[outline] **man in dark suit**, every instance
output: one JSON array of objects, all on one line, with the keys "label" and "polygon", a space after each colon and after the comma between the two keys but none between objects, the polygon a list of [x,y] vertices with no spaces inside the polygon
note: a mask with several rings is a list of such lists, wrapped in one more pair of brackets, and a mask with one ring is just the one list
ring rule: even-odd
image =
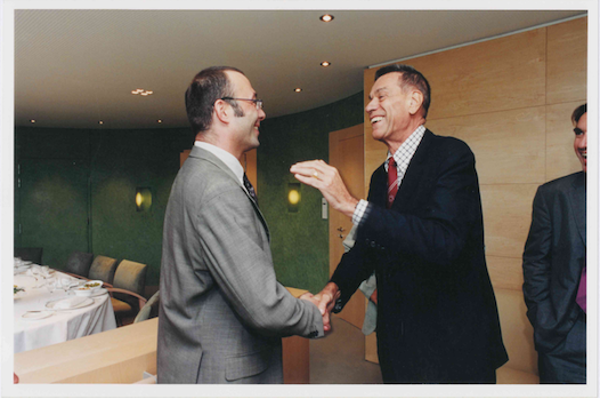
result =
[{"label": "man in dark suit", "polygon": [[528,310],[527,315],[534,329],[534,341],[538,356],[538,368],[541,383],[586,383],[586,180],[587,158],[587,104],[575,108],[572,118],[575,133],[574,146],[575,152],[582,166],[582,171],[549,182],[539,187],[533,202],[532,222],[523,256],[524,285],[523,290]]},{"label": "man in dark suit", "polygon": [[315,300],[308,294],[297,300],[277,281],[271,257],[269,231],[257,204],[255,192],[245,175],[241,162],[244,153],[258,146],[259,124],[266,116],[249,80],[240,70],[229,67],[212,67],[204,70],[195,76],[186,93],[186,110],[196,137],[195,145],[174,181],[165,216],[160,284],[160,304],[157,355],[158,383],[283,383],[281,337],[292,335],[311,337],[323,336],[323,321]]},{"label": "man in dark suit", "polygon": [[406,65],[392,65],[379,70],[366,107],[373,127],[373,137],[388,146],[388,159],[373,173],[367,201],[352,197],[342,181],[337,170],[322,161],[309,161],[296,164],[290,169],[299,180],[320,190],[330,205],[352,219],[357,228],[356,245],[345,254],[329,282],[318,296],[322,306],[339,311],[363,281],[375,271],[377,283],[377,326],[378,352],[384,383],[495,383],[495,370],[508,360],[502,341],[496,303],[485,262],[482,214],[478,181],[473,154],[465,143],[454,138],[437,136],[424,127],[430,102],[430,86],[421,73]]}]

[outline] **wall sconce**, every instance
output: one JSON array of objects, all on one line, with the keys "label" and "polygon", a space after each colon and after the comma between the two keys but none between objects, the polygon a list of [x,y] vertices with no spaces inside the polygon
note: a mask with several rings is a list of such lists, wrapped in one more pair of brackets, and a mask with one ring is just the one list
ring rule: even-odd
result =
[{"label": "wall sconce", "polygon": [[287,194],[288,208],[288,212],[298,212],[299,205],[301,198],[300,189],[301,183],[288,183]]},{"label": "wall sconce", "polygon": [[137,211],[138,212],[146,211],[150,209],[152,205],[152,196],[151,189],[147,187],[143,187],[139,188],[136,188],[136,194],[135,199]]}]

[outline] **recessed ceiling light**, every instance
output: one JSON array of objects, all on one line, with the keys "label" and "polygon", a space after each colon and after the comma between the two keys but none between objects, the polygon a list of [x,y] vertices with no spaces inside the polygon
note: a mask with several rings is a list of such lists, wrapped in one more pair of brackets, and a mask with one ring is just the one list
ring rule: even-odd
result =
[{"label": "recessed ceiling light", "polygon": [[302,91],[302,89],[298,87],[299,88],[295,88],[294,91],[294,92],[298,93]]},{"label": "recessed ceiling light", "polygon": [[162,123],[162,120],[160,119],[158,119],[157,122],[157,123],[161,124],[159,123]]},{"label": "recessed ceiling light", "polygon": [[147,90],[139,88],[135,90],[130,91],[132,95],[139,95],[146,96],[154,94],[152,90]]},{"label": "recessed ceiling light", "polygon": [[99,121],[98,122],[99,125],[103,125],[104,122],[101,120]]},{"label": "recessed ceiling light", "polygon": [[36,120],[35,119],[31,119],[30,121],[32,124],[36,123]]},{"label": "recessed ceiling light", "polygon": [[326,15],[322,15],[319,19],[324,22],[331,22],[334,18],[333,16],[329,14],[324,14]]},{"label": "recessed ceiling light", "polygon": [[331,65],[331,63],[327,61],[325,61],[319,64],[322,65],[320,66],[327,67]]}]

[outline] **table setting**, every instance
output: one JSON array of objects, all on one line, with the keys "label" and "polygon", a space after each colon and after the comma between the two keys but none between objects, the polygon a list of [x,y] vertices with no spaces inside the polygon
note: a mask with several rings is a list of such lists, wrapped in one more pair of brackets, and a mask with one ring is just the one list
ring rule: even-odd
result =
[{"label": "table setting", "polygon": [[46,266],[35,264],[25,264],[15,258],[14,293],[14,353],[25,351],[116,328],[116,323],[110,298],[106,289],[102,287],[102,281],[90,281],[76,278]]}]

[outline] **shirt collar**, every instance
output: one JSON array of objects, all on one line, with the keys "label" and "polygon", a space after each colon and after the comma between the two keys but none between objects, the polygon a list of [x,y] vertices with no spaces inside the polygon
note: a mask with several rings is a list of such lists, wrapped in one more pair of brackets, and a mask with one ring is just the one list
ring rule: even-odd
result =
[{"label": "shirt collar", "polygon": [[244,170],[238,159],[230,153],[223,149],[211,144],[207,143],[203,141],[195,141],[194,145],[206,150],[210,152],[214,155],[220,160],[227,166],[231,169],[234,174],[238,179],[241,185],[243,186],[243,180]]},{"label": "shirt collar", "polygon": [[[398,168],[405,171],[421,141],[426,130],[425,125],[421,125],[416,128],[410,136],[404,141],[393,155],[394,159]],[[385,169],[387,173],[389,160],[392,156],[392,154],[388,151],[387,157],[385,163]]]}]

